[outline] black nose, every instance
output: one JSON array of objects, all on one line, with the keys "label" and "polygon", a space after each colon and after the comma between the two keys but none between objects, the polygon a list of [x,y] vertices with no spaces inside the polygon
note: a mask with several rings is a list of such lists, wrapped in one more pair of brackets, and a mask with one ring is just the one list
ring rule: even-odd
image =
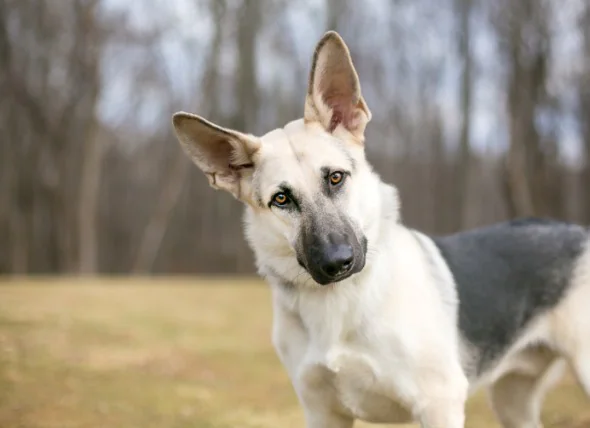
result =
[{"label": "black nose", "polygon": [[346,244],[337,244],[329,247],[324,254],[324,260],[322,261],[321,268],[322,272],[327,276],[331,278],[335,278],[350,271],[353,265],[353,250],[351,246]]}]

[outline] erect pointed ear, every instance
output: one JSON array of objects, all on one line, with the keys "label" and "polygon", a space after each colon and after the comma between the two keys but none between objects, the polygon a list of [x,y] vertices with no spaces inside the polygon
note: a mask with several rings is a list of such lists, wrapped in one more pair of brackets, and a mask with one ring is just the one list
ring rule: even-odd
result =
[{"label": "erect pointed ear", "polygon": [[314,53],[306,98],[304,117],[306,122],[320,122],[327,131],[332,133],[341,126],[350,133],[360,142],[364,142],[364,132],[366,125],[371,120],[371,114],[361,94],[360,83],[347,46],[339,35],[334,30],[325,34],[319,42]]},{"label": "erect pointed ear", "polygon": [[254,168],[255,156],[260,147],[260,141],[253,136],[220,127],[198,116],[183,112],[179,112],[173,115],[173,124],[175,133],[185,152],[206,175],[212,188],[227,190],[238,199],[247,201],[249,190],[249,182]]}]

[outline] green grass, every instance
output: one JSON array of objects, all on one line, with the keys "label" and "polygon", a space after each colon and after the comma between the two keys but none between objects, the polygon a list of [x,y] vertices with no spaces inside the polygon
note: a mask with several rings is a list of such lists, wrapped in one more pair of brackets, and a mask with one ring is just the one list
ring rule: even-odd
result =
[{"label": "green grass", "polygon": [[[270,345],[270,298],[267,288],[258,281],[212,281],[162,278],[124,280],[25,279],[0,282],[0,428],[68,428],[72,427],[147,428],[250,428],[303,427],[302,414],[287,377]],[[543,417],[546,427],[590,427],[590,403],[572,379],[566,379],[550,396],[544,408]],[[497,427],[481,393],[469,402],[467,427]]]}]

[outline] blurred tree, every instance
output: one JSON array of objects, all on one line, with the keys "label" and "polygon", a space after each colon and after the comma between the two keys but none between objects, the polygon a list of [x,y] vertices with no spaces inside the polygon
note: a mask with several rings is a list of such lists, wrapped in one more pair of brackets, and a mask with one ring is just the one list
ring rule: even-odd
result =
[{"label": "blurred tree", "polygon": [[96,194],[94,186],[100,154],[94,147],[95,109],[100,90],[99,80],[101,35],[96,13],[98,0],[77,0],[72,3],[55,5],[25,0],[21,1],[4,1],[0,6],[0,41],[3,69],[0,76],[3,102],[2,116],[4,168],[11,170],[5,174],[9,190],[5,207],[10,207],[6,224],[9,246],[13,255],[10,270],[16,272],[77,271],[82,254],[86,264],[87,255],[81,253],[79,234],[91,240],[90,245],[95,245],[92,234],[94,216],[81,206],[83,195],[85,203],[93,200]]},{"label": "blurred tree", "polygon": [[[180,149],[180,147],[175,147],[176,151],[172,164],[166,174],[150,216],[141,237],[132,271],[136,273],[149,273],[153,271],[156,260],[171,220],[172,214],[178,203],[186,180],[191,162]],[[222,51],[223,31],[227,10],[226,0],[211,0],[208,4],[209,12],[214,23],[214,32],[207,59],[201,86],[204,90],[200,97],[201,105],[198,113],[204,117],[213,118],[219,117],[218,80],[218,72],[219,62]],[[173,110],[171,101],[168,111],[172,114]],[[202,222],[206,224],[212,223],[210,220]],[[214,209],[206,212],[215,214]],[[169,138],[174,139],[171,135]]]},{"label": "blurred tree", "polygon": [[524,0],[520,2],[507,1],[497,3],[496,27],[499,36],[502,55],[508,69],[507,86],[507,104],[509,139],[509,147],[506,159],[505,182],[506,200],[510,216],[526,216],[535,215],[550,216],[560,211],[561,207],[550,202],[558,199],[551,181],[559,179],[556,154],[551,140],[547,141],[539,130],[539,122],[544,108],[548,107],[549,99],[546,90],[551,58],[551,41],[549,32],[551,12],[551,2],[541,2],[534,0]]},{"label": "blurred tree", "polygon": [[578,81],[578,89],[580,106],[579,115],[579,120],[581,131],[583,144],[583,148],[585,155],[581,189],[584,193],[583,199],[584,203],[584,213],[583,218],[586,224],[590,224],[590,124],[590,3],[585,2],[585,6],[580,16],[579,25],[580,32],[582,36],[583,56],[583,66]]},{"label": "blurred tree", "polygon": [[[325,0],[317,2],[197,0],[181,2],[147,1],[141,10],[127,3],[92,0],[37,2],[30,0],[0,0],[0,273],[74,272],[159,273],[252,273],[252,255],[245,242],[241,225],[242,205],[227,194],[212,191],[201,173],[189,163],[171,132],[170,115],[177,110],[194,111],[221,125],[259,134],[301,116],[308,69],[315,40],[327,29],[339,30],[349,45],[373,118],[367,132],[366,155],[385,180],[399,187],[405,223],[430,233],[444,233],[520,215],[545,215],[590,221],[590,81],[590,4],[560,0],[378,0],[363,8],[348,0]],[[583,141],[584,169],[580,173],[562,156],[576,123]]]},{"label": "blurred tree", "polygon": [[457,208],[457,212],[455,216],[456,221],[453,229],[458,230],[465,226],[468,206],[467,207],[471,161],[470,146],[470,138],[472,115],[472,76],[473,62],[471,50],[471,45],[472,39],[470,26],[471,13],[473,0],[456,0],[456,5],[459,24],[457,46],[458,44],[459,57],[461,72],[460,94],[461,126],[459,145],[459,154],[456,159],[456,163],[457,179],[455,192],[457,196],[456,204]]},{"label": "blurred tree", "polygon": [[262,20],[262,12],[261,7],[264,2],[243,0],[237,11],[237,30],[236,35],[238,67],[235,82],[235,92],[237,96],[237,108],[231,124],[233,128],[259,134],[263,132],[258,122],[259,106],[259,89],[257,71],[258,34]]}]

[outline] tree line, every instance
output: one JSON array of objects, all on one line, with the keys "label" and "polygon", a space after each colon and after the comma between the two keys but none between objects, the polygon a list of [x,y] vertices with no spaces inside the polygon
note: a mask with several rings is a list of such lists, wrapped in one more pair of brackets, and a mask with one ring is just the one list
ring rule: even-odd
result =
[{"label": "tree line", "polygon": [[353,0],[287,2],[283,0],[145,0],[144,9],[105,0],[0,0],[0,273],[141,273],[252,273],[255,266],[242,234],[241,205],[226,194],[214,192],[181,151],[169,124],[172,113],[179,110],[195,112],[225,126],[257,135],[301,116],[313,45],[326,29],[338,30],[349,45],[367,101],[374,115],[367,131],[367,157],[386,181],[396,184],[401,194],[403,221],[430,234],[443,234],[519,216],[546,216],[590,225],[590,2],[584,0],[375,0],[362,7]]}]

